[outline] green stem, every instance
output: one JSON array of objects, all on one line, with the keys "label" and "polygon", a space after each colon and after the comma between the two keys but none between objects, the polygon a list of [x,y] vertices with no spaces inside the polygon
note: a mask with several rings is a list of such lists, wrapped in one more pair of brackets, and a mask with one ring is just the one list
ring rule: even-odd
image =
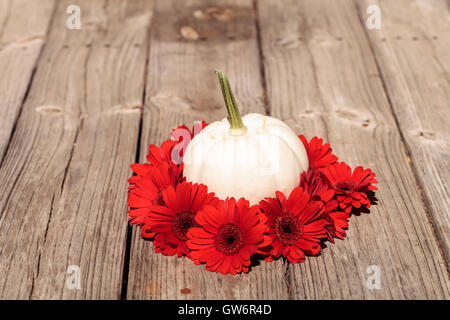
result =
[{"label": "green stem", "polygon": [[247,127],[243,124],[242,119],[233,94],[228,80],[226,76],[223,72],[216,71],[220,84],[227,110],[229,116],[228,119],[230,123],[230,135],[244,135],[247,131]]}]

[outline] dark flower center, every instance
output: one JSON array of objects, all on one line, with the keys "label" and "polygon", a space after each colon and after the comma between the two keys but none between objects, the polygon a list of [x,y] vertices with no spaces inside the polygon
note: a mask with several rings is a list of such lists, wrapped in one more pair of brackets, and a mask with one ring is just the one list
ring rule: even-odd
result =
[{"label": "dark flower center", "polygon": [[290,213],[286,213],[277,217],[274,224],[275,228],[275,232],[278,239],[285,245],[289,246],[294,245],[303,234],[304,229],[303,226],[297,217]]},{"label": "dark flower center", "polygon": [[158,191],[158,193],[153,200],[153,204],[155,205],[162,206],[166,206],[164,201],[163,198],[161,191]]},{"label": "dark flower center", "polygon": [[349,194],[353,193],[356,188],[356,183],[350,180],[343,180],[345,181],[340,181],[335,184],[334,187],[336,191],[344,193]]},{"label": "dark flower center", "polygon": [[215,246],[217,250],[227,256],[230,256],[238,253],[244,244],[244,234],[237,225],[230,223],[226,223],[228,224],[221,225],[218,230],[215,241]]},{"label": "dark flower center", "polygon": [[188,240],[187,233],[191,227],[195,227],[199,226],[195,220],[195,213],[184,211],[176,214],[172,222],[172,224],[171,228],[173,233],[176,238],[182,241],[184,241]]}]

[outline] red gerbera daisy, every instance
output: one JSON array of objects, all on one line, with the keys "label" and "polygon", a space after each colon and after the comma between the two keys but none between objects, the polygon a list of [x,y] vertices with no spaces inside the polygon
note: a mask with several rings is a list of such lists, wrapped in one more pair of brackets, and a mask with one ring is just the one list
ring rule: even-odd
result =
[{"label": "red gerbera daisy", "polygon": [[[140,176],[146,176],[152,165],[158,167],[162,162],[166,162],[171,163],[171,151],[176,142],[169,140],[165,140],[161,145],[161,147],[157,147],[156,145],[149,145],[149,152],[146,158],[149,162],[144,164],[138,163],[131,164],[131,168],[136,175],[129,178],[128,181],[130,184],[129,189],[135,188],[135,184],[140,178],[141,180]],[[180,166],[179,171],[181,175],[183,167]]]},{"label": "red gerbera daisy", "polygon": [[338,158],[333,154],[329,144],[323,144],[323,140],[316,137],[314,137],[308,142],[304,135],[299,135],[300,140],[302,141],[305,148],[307,152],[310,168],[316,169],[320,169],[325,167],[331,164],[336,162]]},{"label": "red gerbera daisy", "polygon": [[[348,222],[349,214],[343,211],[338,211],[328,208],[324,210],[331,210],[327,212],[326,219],[327,222],[325,228],[326,228],[327,238],[330,242],[334,243],[334,238],[338,238],[343,240],[346,235],[346,231],[344,230],[348,228]],[[337,207],[337,200],[333,200],[336,204]]]},{"label": "red gerbera daisy", "polygon": [[282,255],[293,263],[305,261],[305,253],[315,255],[321,251],[320,242],[326,235],[325,229],[326,221],[323,217],[322,212],[323,204],[319,201],[311,200],[309,195],[300,187],[296,187],[291,193],[287,200],[282,192],[276,192],[276,198],[267,198],[259,203],[262,210],[267,216],[267,222],[269,229],[269,236],[271,240],[270,246],[259,252],[268,254],[266,261],[270,261]]},{"label": "red gerbera daisy", "polygon": [[155,252],[161,252],[167,255],[174,255],[175,253],[180,257],[184,255],[189,256],[189,250],[185,242],[188,240],[187,233],[191,227],[199,226],[195,220],[196,213],[206,205],[214,205],[218,202],[218,198],[214,196],[214,193],[208,193],[206,185],[200,184],[194,184],[186,182],[182,182],[175,187],[171,185],[162,191],[162,196],[166,205],[164,206],[153,206],[147,218],[146,224],[151,232],[155,233],[154,245],[155,243]]},{"label": "red gerbera daisy", "polygon": [[331,199],[334,195],[334,190],[329,187],[327,183],[323,183],[322,179],[318,171],[311,169],[306,172],[302,172],[300,178],[300,184],[299,186],[315,200],[320,200],[323,196]]},{"label": "red gerbera daisy", "polygon": [[143,164],[137,163],[135,163],[131,165],[131,167],[132,171],[137,175],[131,176],[128,180],[128,181],[130,185],[128,188],[129,190],[135,188],[135,186],[136,182],[140,180],[142,175],[143,176],[147,175],[152,165],[151,165],[147,163]]},{"label": "red gerbera daisy", "polygon": [[300,186],[309,194],[312,199],[323,202],[323,216],[326,221],[325,227],[328,240],[333,243],[335,237],[342,239],[346,236],[345,228],[348,228],[348,222],[349,214],[342,211],[338,211],[334,210],[338,207],[338,201],[334,198],[335,194],[334,189],[330,188],[328,184],[322,182],[322,180],[316,170],[310,170],[306,173],[304,171],[301,175]]},{"label": "red gerbera daisy", "polygon": [[219,272],[223,274],[229,273],[234,274],[241,272],[248,272],[251,261],[250,258],[257,250],[261,246],[265,246],[265,232],[267,227],[265,223],[265,217],[260,212],[259,206],[249,206],[249,201],[242,198],[237,201],[233,198],[228,198],[224,201],[221,201],[216,207],[210,206],[205,206],[203,210],[199,211],[195,219],[201,227],[192,227],[188,233],[188,245],[191,250],[191,254],[193,259],[206,264],[206,269],[210,271]]},{"label": "red gerbera daisy", "polygon": [[130,219],[130,223],[142,226],[142,237],[149,238],[153,237],[153,233],[149,233],[145,225],[147,215],[150,213],[152,206],[159,205],[164,205],[164,203],[161,192],[162,190],[170,185],[175,185],[181,178],[181,171],[179,167],[173,164],[167,162],[163,162],[158,166],[148,164],[144,170],[142,165],[138,166],[133,165],[132,168],[142,175],[134,176],[129,179],[130,185],[128,192],[128,205],[130,208],[128,212]]},{"label": "red gerbera daisy", "polygon": [[158,147],[155,145],[150,145],[149,148],[149,152],[147,156],[146,157],[150,164],[157,165],[161,164],[163,162],[173,162],[171,152],[172,154],[172,149],[177,143],[176,141],[168,140],[167,140],[162,143],[160,147]]},{"label": "red gerbera daisy", "polygon": [[356,167],[353,172],[349,166],[343,162],[339,162],[325,168],[324,167],[323,174],[328,184],[336,193],[336,198],[339,204],[339,207],[344,210],[348,215],[351,211],[352,207],[359,208],[363,206],[370,208],[370,201],[367,196],[366,192],[370,190],[377,190],[377,186],[372,185],[378,182],[375,178],[375,174],[369,169],[365,169],[361,166]]}]

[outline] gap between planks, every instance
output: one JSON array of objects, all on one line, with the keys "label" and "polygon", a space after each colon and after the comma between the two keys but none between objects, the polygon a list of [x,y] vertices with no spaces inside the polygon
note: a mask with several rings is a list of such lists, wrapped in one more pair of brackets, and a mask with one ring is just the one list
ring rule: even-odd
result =
[{"label": "gap between planks", "polygon": [[[144,108],[146,99],[147,90],[148,68],[149,64],[150,52],[150,35],[151,29],[153,25],[153,20],[152,18],[147,29],[146,37],[148,41],[146,48],[146,56],[144,69],[143,90],[140,113],[138,136],[137,141],[136,148],[136,152],[135,163],[139,163],[141,156],[142,133]],[[124,261],[123,271],[122,276],[122,286],[121,291],[120,300],[127,300],[128,286],[129,271],[131,251],[131,247],[133,234],[132,229],[132,225],[128,224],[127,228],[126,237],[126,243]],[[153,16],[154,5],[151,12]],[[128,212],[127,215],[128,218]]]}]

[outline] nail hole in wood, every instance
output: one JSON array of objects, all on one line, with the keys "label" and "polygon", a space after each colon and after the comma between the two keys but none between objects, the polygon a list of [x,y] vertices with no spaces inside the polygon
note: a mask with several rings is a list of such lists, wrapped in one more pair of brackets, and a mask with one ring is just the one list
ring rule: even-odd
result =
[{"label": "nail hole in wood", "polygon": [[430,131],[426,130],[428,131],[421,131],[420,130],[419,135],[426,139],[434,140],[435,139],[435,135],[433,131],[429,130]]},{"label": "nail hole in wood", "polygon": [[188,288],[184,288],[179,291],[183,294],[190,294],[191,292],[192,291]]}]

